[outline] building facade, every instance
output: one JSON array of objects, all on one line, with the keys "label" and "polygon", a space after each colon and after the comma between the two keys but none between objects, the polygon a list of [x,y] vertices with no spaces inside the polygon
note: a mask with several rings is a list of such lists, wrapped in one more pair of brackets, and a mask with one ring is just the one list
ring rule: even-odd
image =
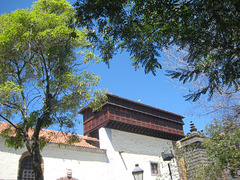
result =
[{"label": "building facade", "polygon": [[[64,144],[64,140],[59,132],[48,130],[44,130],[41,132],[43,136],[47,134],[55,134],[48,145],[42,151],[42,167],[45,180],[68,179],[68,173],[71,172],[72,179],[87,180],[133,180],[134,178],[132,173],[137,163],[143,171],[143,179],[147,180],[166,179],[179,179],[177,163],[173,155],[174,151],[175,142],[184,137],[182,116],[120,97],[111,94],[107,94],[108,100],[104,103],[99,111],[93,111],[88,106],[78,112],[83,115],[84,127],[84,136],[79,135],[80,142],[70,146],[58,146],[59,143]],[[0,139],[0,157],[2,161],[0,161],[0,179],[21,179],[23,175],[32,175],[31,162],[28,158],[29,155],[25,149],[16,150],[6,147],[3,139]],[[0,125],[0,130],[3,130],[6,123],[1,122]]]}]

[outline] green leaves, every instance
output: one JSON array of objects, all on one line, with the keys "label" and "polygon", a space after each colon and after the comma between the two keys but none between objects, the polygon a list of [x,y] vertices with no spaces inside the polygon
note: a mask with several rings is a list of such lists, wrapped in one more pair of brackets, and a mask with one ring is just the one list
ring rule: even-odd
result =
[{"label": "green leaves", "polygon": [[[20,10],[15,11],[9,14],[0,15],[0,109],[0,116],[12,125],[2,131],[1,135],[4,137],[8,146],[16,149],[21,148],[25,145],[32,156],[34,161],[34,167],[40,167],[40,162],[35,159],[41,159],[39,151],[49,142],[49,137],[40,136],[40,132],[42,128],[57,127],[61,130],[74,132],[74,128],[77,112],[82,106],[93,100],[94,88],[98,84],[100,77],[85,71],[86,64],[100,60],[90,51],[85,49],[92,46],[86,37],[87,29],[78,30],[75,26],[74,21],[75,9],[65,0],[39,0],[33,5],[32,9]],[[35,179],[43,179],[41,168],[35,168]],[[75,52],[77,50],[82,51],[83,59],[77,59]],[[75,135],[68,138],[70,144],[77,140]],[[97,90],[99,97],[101,93]],[[17,126],[16,121],[20,123]]]},{"label": "green leaves", "polygon": [[18,113],[16,112],[22,111],[21,102],[21,97],[20,95],[23,89],[17,84],[12,81],[6,81],[0,84],[0,104],[1,106],[0,113],[4,115],[9,118],[13,116],[13,114]]},{"label": "green leaves", "polygon": [[91,101],[89,105],[89,107],[93,109],[93,111],[101,110],[101,107],[103,103],[107,100],[107,94],[106,96],[107,90],[105,90],[97,89],[94,93],[93,99]]},{"label": "green leaves", "polygon": [[[208,156],[213,163],[209,168],[213,169],[213,167],[216,172],[222,173],[223,169],[225,169],[227,175],[227,170],[231,171],[230,172],[229,176],[235,177],[238,169],[240,166],[240,128],[239,123],[238,121],[230,120],[220,121],[216,119],[206,128],[207,133],[210,137],[205,138],[204,142],[203,146],[204,145],[208,154]],[[210,172],[209,176],[211,177],[212,175]]]},{"label": "green leaves", "polygon": [[63,93],[60,97],[57,104],[55,106],[60,112],[65,113],[70,111],[72,113],[76,115],[77,112],[79,108],[80,108],[90,99],[91,95],[90,90],[91,92],[92,87],[96,86],[98,84],[99,78],[99,77],[94,75],[90,73],[85,72],[80,75],[77,76],[72,74],[65,74],[62,78],[62,83],[63,81],[62,88],[62,93]]},{"label": "green leaves", "polygon": [[0,102],[9,101],[11,100],[9,99],[18,100],[19,95],[22,90],[22,88],[18,85],[16,84],[12,81],[6,81],[1,84],[0,85]]},{"label": "green leaves", "polygon": [[[195,180],[202,179],[208,179],[213,180],[221,178],[233,179],[238,177],[237,172],[240,166],[240,126],[238,117],[222,119],[223,120],[214,119],[206,128],[206,134],[200,134],[199,133],[200,137],[196,134],[191,134],[194,135],[189,137],[188,143],[183,143],[186,141],[182,141],[182,146],[176,148],[175,154],[179,164],[182,169],[182,177],[186,176],[187,177]],[[197,141],[192,141],[189,139],[193,138],[199,138]],[[196,163],[196,160],[199,160],[199,163]],[[203,141],[201,140],[203,137]]]},{"label": "green leaves", "polygon": [[195,78],[198,78],[200,73],[206,75],[206,86],[198,91],[191,93],[189,100],[198,100],[202,94],[209,94],[210,99],[214,92],[233,85],[239,90],[240,64],[239,56],[240,52],[239,46],[240,40],[239,36],[240,30],[240,25],[239,3],[233,0],[223,1],[218,0],[214,1],[209,0],[205,1],[177,1],[173,0],[169,1],[140,0],[136,1],[121,0],[105,1],[100,3],[96,0],[86,0],[82,1],[78,0],[75,5],[77,12],[77,22],[80,27],[87,27],[90,32],[95,31],[95,33],[88,33],[89,37],[96,47],[101,52],[101,56],[108,65],[109,61],[118,50],[125,50],[130,53],[134,68],[141,66],[145,68],[145,73],[151,72],[156,76],[156,69],[161,68],[159,60],[161,50],[171,47],[179,47],[179,49],[187,49],[188,53],[184,60],[190,67],[184,71],[177,69],[175,73],[171,72],[168,75],[173,78],[177,78],[184,83],[191,81]]},{"label": "green leaves", "polygon": [[[19,129],[14,129],[10,124],[7,128],[2,131],[1,131],[0,135],[4,138],[5,138],[5,142],[8,147],[13,148],[16,150],[16,149],[23,148],[24,146],[24,137],[22,133]],[[20,127],[18,124],[17,127]]]},{"label": "green leaves", "polygon": [[[53,125],[65,130],[73,128],[78,110],[92,100],[94,101],[94,88],[98,84],[100,77],[85,71],[86,67],[92,62],[99,61],[99,57],[86,48],[93,46],[86,38],[88,32],[87,29],[78,30],[75,26],[74,21],[75,10],[66,0],[40,0],[35,2],[31,9],[19,10],[6,14],[0,16],[0,61],[1,65],[0,70],[0,115],[10,122],[14,123],[16,121],[20,122],[21,126],[18,126],[17,131],[12,131],[8,130],[4,131],[4,137],[7,138],[7,142],[12,147],[17,140],[22,143],[19,138],[18,133],[28,146],[30,140],[38,140],[39,133],[42,128],[47,128]],[[43,138],[38,141],[42,149],[47,140]],[[76,54],[77,49],[80,53],[81,58],[77,59]],[[28,135],[30,129],[34,132],[32,137]],[[8,136],[8,133],[15,133],[16,136]],[[16,148],[22,147],[18,144]],[[100,91],[97,92],[100,97]]]},{"label": "green leaves", "polygon": [[70,5],[68,1],[62,0],[38,0],[40,1],[36,1],[32,7],[37,13],[44,13],[56,15],[60,18],[64,18],[66,20],[70,20],[74,14],[74,10],[72,6]]}]

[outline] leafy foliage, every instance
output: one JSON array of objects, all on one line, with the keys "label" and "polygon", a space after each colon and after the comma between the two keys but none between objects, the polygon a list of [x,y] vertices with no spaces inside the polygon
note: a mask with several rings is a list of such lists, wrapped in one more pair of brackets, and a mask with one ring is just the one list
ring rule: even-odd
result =
[{"label": "leafy foliage", "polygon": [[4,139],[5,137],[5,142],[8,147],[13,148],[16,150],[16,149],[23,148],[24,146],[23,136],[20,130],[19,129],[15,130],[13,129],[11,125],[8,126],[8,127],[1,132],[1,135]]},{"label": "leafy foliage", "polygon": [[89,30],[88,36],[94,42],[99,49],[105,62],[109,65],[109,61],[118,50],[126,50],[132,55],[133,65],[137,67],[141,65],[145,68],[145,72],[156,74],[156,69],[161,68],[161,64],[157,60],[162,50],[171,46],[176,46],[180,49],[187,49],[189,54],[185,57],[185,61],[189,64],[189,68],[170,71],[167,74],[173,78],[177,78],[184,83],[196,79],[200,74],[204,74],[208,81],[206,86],[190,94],[186,99],[195,101],[199,99],[202,94],[209,93],[210,98],[215,91],[221,91],[221,88],[228,87],[235,87],[236,91],[239,90],[240,66],[240,50],[239,46],[240,42],[239,36],[240,32],[240,5],[239,1],[231,0],[224,1],[220,0],[213,1],[209,0],[201,1],[188,1],[184,0],[180,1],[172,0],[163,1],[145,0],[132,1],[128,0],[105,0],[101,1],[95,0],[78,0],[75,4],[77,11],[77,21],[80,26],[86,26]]},{"label": "leafy foliage", "polygon": [[[191,135],[186,137],[188,141],[181,141],[180,146],[175,149],[175,153],[180,169],[180,176],[184,179],[189,178],[198,180],[199,179],[209,179],[213,180],[218,179],[231,179],[239,177],[240,157],[240,127],[239,120],[236,118],[231,117],[231,118],[220,120],[214,119],[210,125],[206,126],[206,133],[195,132]],[[194,140],[190,139],[193,137],[197,138]]]},{"label": "leafy foliage", "polygon": [[[35,2],[31,9],[20,9],[8,14],[4,14],[0,16],[0,61],[1,65],[0,70],[0,117],[9,123],[14,129],[8,128],[0,134],[6,138],[6,142],[10,147],[21,148],[24,143],[33,157],[36,179],[42,179],[41,166],[39,163],[40,154],[39,150],[43,148],[47,141],[44,137],[39,137],[40,130],[51,126],[60,127],[60,130],[66,128],[66,129],[73,128],[76,120],[77,111],[84,105],[91,100],[98,101],[93,99],[94,87],[98,84],[100,77],[85,71],[86,64],[95,61],[99,61],[99,58],[89,51],[87,53],[79,52],[87,57],[80,59],[76,59],[76,48],[86,51],[86,49],[92,45],[86,38],[87,33],[86,29],[79,30],[75,27],[74,20],[75,10],[66,0],[40,0]],[[100,99],[106,97],[97,91]],[[75,138],[69,138],[72,142]]]},{"label": "leafy foliage", "polygon": [[[215,119],[212,124],[209,125],[206,129],[209,136],[210,137],[206,138],[203,144],[205,147],[208,154],[209,160],[210,158],[213,163],[209,167],[208,169],[209,173],[209,177],[214,178],[212,179],[217,178],[213,176],[218,176],[223,173],[223,170],[225,170],[225,175],[229,175],[229,176],[233,177],[237,176],[237,171],[239,170],[240,164],[240,126],[239,122],[227,120],[228,121],[220,121],[216,119]],[[216,173],[212,173],[212,170],[216,171],[214,172]]]}]

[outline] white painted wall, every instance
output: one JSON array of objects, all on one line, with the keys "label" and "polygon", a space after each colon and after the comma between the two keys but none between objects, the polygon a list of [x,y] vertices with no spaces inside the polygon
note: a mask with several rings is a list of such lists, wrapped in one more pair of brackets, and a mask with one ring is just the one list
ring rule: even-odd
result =
[{"label": "white painted wall", "polygon": [[42,153],[42,155],[44,158],[44,176],[45,180],[55,180],[58,178],[66,176],[67,169],[71,169],[73,177],[80,179],[78,180],[100,179],[104,179],[103,176],[106,172],[107,175],[106,169],[107,171],[106,164],[106,159],[105,152],[87,152],[87,149],[83,149],[67,147],[62,147],[60,148],[56,146],[54,147],[50,146],[46,147]]},{"label": "white painted wall", "polygon": [[[171,168],[173,176],[173,179],[179,179],[178,176],[176,161],[174,158],[171,162],[164,162],[160,154],[165,151],[169,152],[171,149],[173,152],[172,141],[163,139],[131,133],[121,131],[107,128],[101,128],[99,131],[100,144],[100,148],[107,149],[107,162],[111,165],[112,169],[116,169],[118,171],[110,171],[112,177],[116,177],[116,180],[125,179],[132,180],[132,171],[137,163],[144,171],[144,180],[150,180],[163,179],[165,180],[170,179],[169,171],[168,167],[168,163],[170,163]],[[151,175],[151,171],[150,164],[151,161],[155,162],[159,162],[160,173],[158,176],[154,175]]]},{"label": "white painted wall", "polygon": [[[60,146],[60,149],[57,145],[53,145],[49,144],[51,145],[45,147],[41,154],[43,158],[44,166],[44,180],[55,180],[58,178],[66,176],[67,169],[72,169],[73,177],[77,178],[80,180],[92,180],[90,179],[104,180],[105,178],[104,176],[108,174],[109,164],[106,163],[106,158],[105,151],[100,150],[100,151],[91,150],[87,148],[69,147]],[[18,175],[19,160],[24,152],[26,152],[26,149],[21,149],[16,151],[13,149],[6,147],[2,138],[0,138],[0,180],[4,179],[5,180],[16,180]]]},{"label": "white painted wall", "polygon": [[22,149],[16,151],[13,149],[7,148],[5,145],[4,141],[0,136],[0,178],[1,180],[4,179],[4,180],[6,179],[10,180],[11,179],[17,179],[18,167],[18,161],[23,153],[26,151]]},{"label": "white painted wall", "polygon": [[[162,161],[161,152],[172,150],[172,142],[168,140],[135,134],[106,128],[102,128],[99,130],[100,144],[100,148],[105,150],[91,150],[87,148],[71,147],[67,147],[61,146],[60,148],[56,145],[51,144],[45,147],[41,154],[44,162],[44,176],[45,180],[55,180],[58,178],[66,176],[67,169],[72,169],[73,177],[77,178],[80,180],[133,180],[132,172],[137,162],[144,171],[144,180],[151,180],[162,179],[166,180],[170,179],[168,167],[167,163]],[[0,138],[0,179],[17,179],[19,160],[26,149],[15,150],[6,147],[2,138]],[[151,176],[150,161],[159,162],[160,164],[160,168],[161,176]],[[176,165],[175,160],[171,162],[171,166],[176,169]],[[172,169],[174,175],[174,179],[178,179],[178,174]]]}]

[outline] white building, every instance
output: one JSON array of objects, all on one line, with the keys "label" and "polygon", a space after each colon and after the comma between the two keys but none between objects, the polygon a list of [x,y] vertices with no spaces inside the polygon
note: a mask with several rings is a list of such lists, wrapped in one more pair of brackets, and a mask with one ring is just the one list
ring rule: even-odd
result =
[{"label": "white building", "polygon": [[[54,134],[49,143],[41,153],[42,157],[42,167],[45,180],[55,180],[66,176],[67,171],[71,171],[73,178],[81,180],[134,180],[132,172],[136,164],[144,171],[143,176],[143,180],[170,179],[179,179],[178,171],[175,159],[170,156],[176,141],[183,137],[182,121],[183,116],[178,115],[113,95],[108,93],[108,99],[103,105],[101,111],[94,112],[87,107],[78,112],[83,114],[84,122],[84,134],[88,136],[79,136],[81,141],[71,146],[59,146],[58,143],[65,143],[64,136],[58,132],[44,129],[41,133],[42,136],[49,136],[49,134]],[[21,176],[32,175],[31,163],[32,162],[26,149],[15,150],[7,147],[1,137],[0,142],[0,179],[21,179]],[[6,129],[6,123],[1,122],[0,125],[0,130]]]}]

